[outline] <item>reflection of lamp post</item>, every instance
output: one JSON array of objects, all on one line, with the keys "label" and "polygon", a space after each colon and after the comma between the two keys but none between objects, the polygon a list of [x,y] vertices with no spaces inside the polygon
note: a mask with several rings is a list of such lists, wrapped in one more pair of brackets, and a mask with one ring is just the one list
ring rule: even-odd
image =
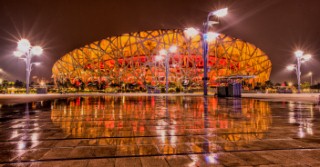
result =
[{"label": "reflection of lamp post", "polygon": [[287,69],[291,71],[294,70],[296,70],[297,79],[298,83],[298,93],[300,93],[301,79],[300,81],[301,73],[301,69],[300,71],[301,63],[308,61],[309,59],[310,61],[311,55],[309,54],[304,55],[303,52],[304,51],[299,50],[295,52],[295,55],[297,59],[297,64],[295,65],[291,65],[287,66]]},{"label": "reflection of lamp post", "polygon": [[[228,11],[228,8],[224,8],[219,10],[211,12],[207,15],[207,17],[206,21],[203,25],[203,29],[201,34],[203,51],[204,71],[203,83],[204,87],[204,95],[207,95],[208,93],[208,87],[207,83],[209,79],[208,76],[208,69],[207,65],[208,61],[208,42],[210,42],[217,38],[219,35],[219,34],[211,32],[208,32],[209,27],[214,24],[218,24],[218,22],[216,21],[210,21],[210,19],[213,15],[214,16],[217,18],[223,17],[227,15]],[[192,37],[198,34],[199,33],[196,29],[192,28],[189,28],[185,30],[187,37]]]},{"label": "reflection of lamp post", "polygon": [[159,54],[161,55],[159,56],[165,56],[165,61],[166,77],[166,93],[168,93],[168,91],[169,83],[168,85],[169,80],[168,82],[169,72],[169,53],[174,53],[176,52],[178,48],[176,47],[178,46],[173,45],[169,48],[169,52],[168,51],[164,49],[160,50]]},{"label": "reflection of lamp post", "polygon": [[40,46],[31,46],[30,42],[26,39],[21,39],[18,43],[18,50],[16,51],[14,51],[14,55],[18,57],[20,57],[24,56],[22,59],[25,61],[26,65],[26,93],[29,94],[29,85],[30,75],[32,68],[33,65],[38,65],[41,63],[37,62],[32,63],[31,60],[33,55],[37,55],[39,56],[42,54],[43,50]]}]

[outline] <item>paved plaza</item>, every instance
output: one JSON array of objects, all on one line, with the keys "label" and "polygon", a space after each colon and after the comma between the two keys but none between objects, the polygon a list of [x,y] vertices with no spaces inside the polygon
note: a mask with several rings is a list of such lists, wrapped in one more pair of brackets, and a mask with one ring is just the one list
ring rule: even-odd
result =
[{"label": "paved plaza", "polygon": [[2,105],[0,109],[0,166],[77,166],[82,167],[99,166],[320,166],[320,128],[319,124],[320,112],[319,108],[316,104],[309,102],[256,100],[247,98],[222,98],[195,96],[88,96],[12,105]]}]

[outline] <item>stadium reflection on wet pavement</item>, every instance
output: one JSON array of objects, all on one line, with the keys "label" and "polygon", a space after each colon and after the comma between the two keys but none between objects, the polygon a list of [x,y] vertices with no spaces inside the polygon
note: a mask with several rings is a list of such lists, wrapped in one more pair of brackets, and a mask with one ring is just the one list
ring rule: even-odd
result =
[{"label": "stadium reflection on wet pavement", "polygon": [[111,96],[103,97],[81,97],[15,105],[2,105],[0,111],[0,166],[140,166],[234,166],[277,165],[288,166],[292,165],[311,166],[320,166],[320,154],[319,120],[320,116],[319,107],[310,103],[261,101],[254,99],[222,98],[193,96],[145,96],[139,97]]}]

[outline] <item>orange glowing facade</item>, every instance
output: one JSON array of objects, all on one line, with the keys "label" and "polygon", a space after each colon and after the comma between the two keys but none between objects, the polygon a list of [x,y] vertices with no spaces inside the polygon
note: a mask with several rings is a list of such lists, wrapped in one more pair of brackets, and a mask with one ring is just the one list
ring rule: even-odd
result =
[{"label": "orange glowing facade", "polygon": [[[63,80],[68,79],[74,84],[104,83],[106,86],[114,84],[132,84],[144,86],[147,85],[160,86],[165,84],[165,66],[164,59],[160,60],[156,58],[160,49],[166,49],[175,44],[178,48],[176,53],[169,54],[169,82],[177,86],[182,85],[183,81],[188,80],[191,86],[201,86],[203,75],[203,63],[201,41],[200,35],[193,38],[188,38],[184,35],[183,30],[157,30],[155,31],[145,31],[125,34],[118,36],[109,37],[99,41],[94,42],[78,49],[73,50],[62,57],[55,63],[52,69],[53,75],[56,82],[63,82]],[[245,81],[253,85],[258,82],[262,83],[269,80],[272,65],[267,55],[257,47],[247,42],[221,34],[215,40],[209,43],[208,63],[209,67],[209,85],[217,85],[217,78],[240,75],[251,76],[255,76],[255,78],[248,79]]]}]

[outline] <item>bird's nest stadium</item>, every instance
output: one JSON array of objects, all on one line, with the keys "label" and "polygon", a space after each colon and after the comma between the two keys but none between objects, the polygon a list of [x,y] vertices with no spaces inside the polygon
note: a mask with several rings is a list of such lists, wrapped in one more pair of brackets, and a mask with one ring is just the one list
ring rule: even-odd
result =
[{"label": "bird's nest stadium", "polygon": [[[149,85],[152,86],[161,87],[165,85],[166,76],[165,59],[158,59],[160,49],[167,49],[174,44],[178,48],[176,52],[168,55],[169,73],[168,79],[171,87],[181,87],[185,86],[202,88],[203,84],[203,52],[201,39],[200,35],[190,38],[186,36],[183,30],[156,30],[154,31],[144,31],[124,34],[119,36],[114,36],[103,39],[74,50],[64,55],[55,63],[52,69],[54,81],[58,85],[68,83],[76,87],[94,87],[101,89],[112,87],[121,87],[121,85],[130,85],[142,89]],[[244,77],[241,82],[248,85],[253,86],[259,83],[263,83],[269,79],[272,66],[271,62],[265,53],[254,45],[239,39],[222,34],[220,34],[215,40],[209,43],[208,60],[208,68],[209,86],[218,86],[221,82],[221,78],[227,78],[237,76],[255,76],[253,77]]]}]

